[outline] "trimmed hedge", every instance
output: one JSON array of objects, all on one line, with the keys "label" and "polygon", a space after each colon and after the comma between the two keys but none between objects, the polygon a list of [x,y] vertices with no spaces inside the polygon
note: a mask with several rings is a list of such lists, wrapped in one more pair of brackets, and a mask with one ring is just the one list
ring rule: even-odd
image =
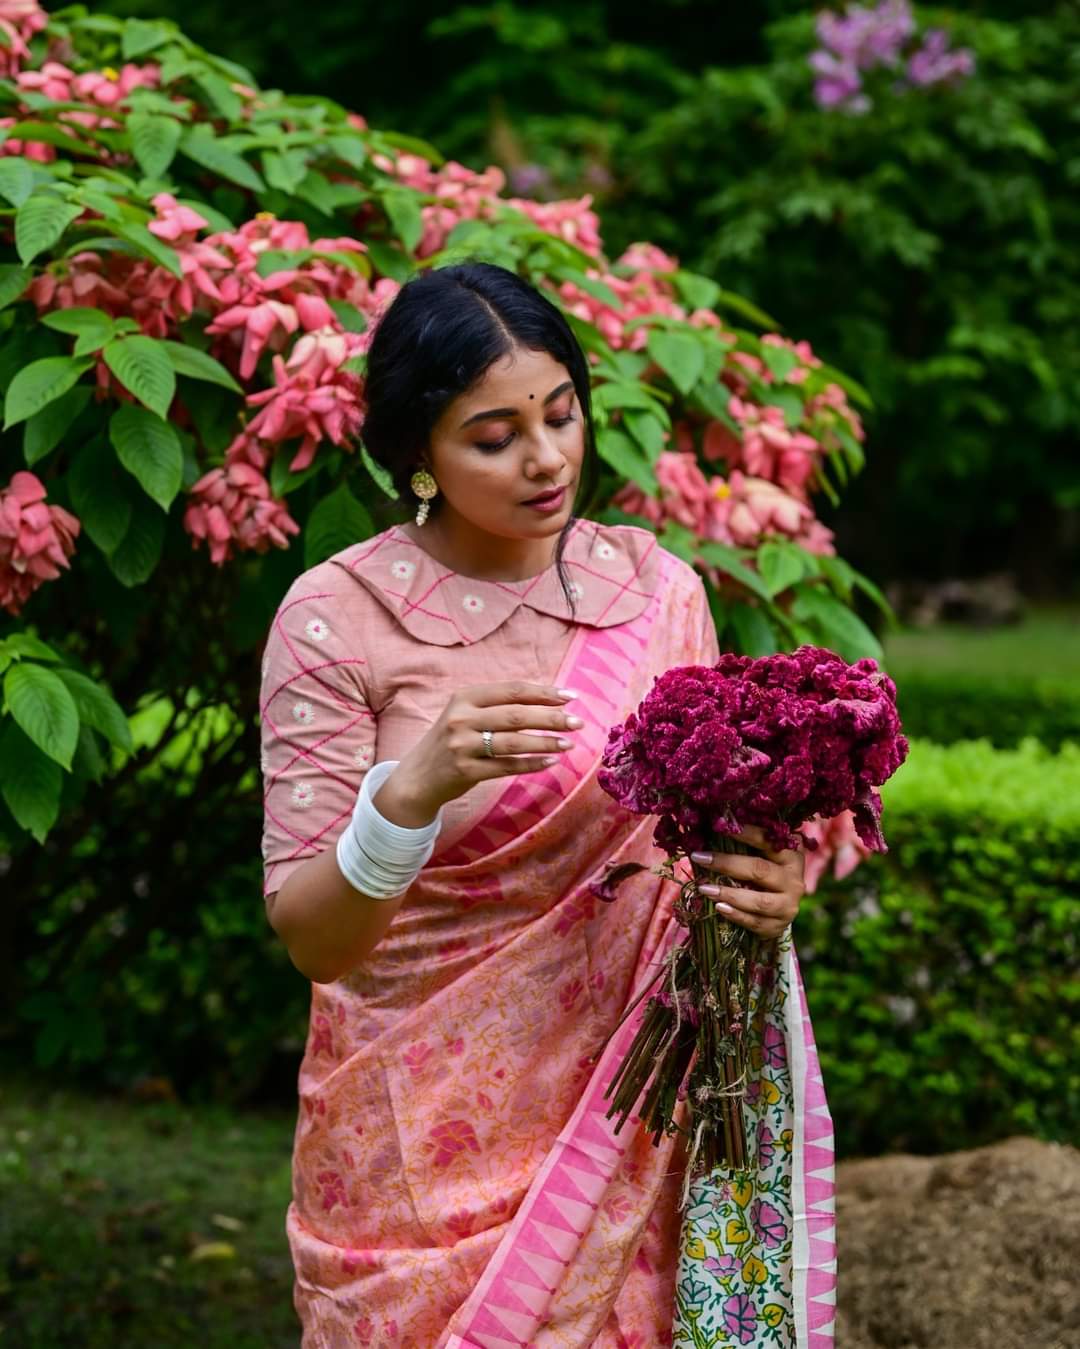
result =
[{"label": "trimmed hedge", "polygon": [[827,882],[805,906],[797,924],[800,956],[841,1153],[870,1155],[889,1150],[940,1151],[972,1146],[1020,1132],[1075,1142],[1080,1114],[1080,942],[1080,746],[1065,745],[1057,756],[1030,738],[1014,750],[996,750],[985,740],[946,747],[915,741],[909,761],[885,791],[884,829],[892,851],[866,863],[844,882]]},{"label": "trimmed hedge", "polygon": [[1033,737],[1052,750],[1071,740],[1080,743],[1080,680],[1016,675],[985,676],[955,672],[897,674],[898,702],[905,728],[912,735],[943,744],[984,738],[999,748],[1014,748],[1026,737]]}]

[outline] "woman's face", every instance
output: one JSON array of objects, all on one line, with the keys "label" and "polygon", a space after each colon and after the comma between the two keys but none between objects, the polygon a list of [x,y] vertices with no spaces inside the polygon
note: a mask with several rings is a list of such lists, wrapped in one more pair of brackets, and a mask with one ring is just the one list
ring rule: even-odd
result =
[{"label": "woman's face", "polygon": [[[560,532],[569,517],[582,466],[585,442],[581,411],[568,370],[546,352],[518,348],[492,365],[473,388],[451,401],[432,430],[428,460],[443,499],[442,510],[485,532],[509,539],[541,538]],[[555,488],[563,488],[561,499],[544,511],[523,503]]]}]

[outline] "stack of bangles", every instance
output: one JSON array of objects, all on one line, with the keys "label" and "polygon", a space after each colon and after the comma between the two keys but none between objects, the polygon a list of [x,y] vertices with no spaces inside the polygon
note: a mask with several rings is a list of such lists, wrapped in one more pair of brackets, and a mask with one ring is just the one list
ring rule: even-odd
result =
[{"label": "stack of bangles", "polygon": [[[442,825],[442,808],[430,824],[417,828],[407,828],[388,821],[374,807],[373,798],[400,761],[384,761],[373,766],[366,774],[357,796],[351,821],[337,841],[336,854],[338,865],[344,877],[356,890],[373,899],[390,899],[401,895],[409,888],[431,856]],[[492,731],[482,730],[482,754],[489,758],[495,757]]]}]

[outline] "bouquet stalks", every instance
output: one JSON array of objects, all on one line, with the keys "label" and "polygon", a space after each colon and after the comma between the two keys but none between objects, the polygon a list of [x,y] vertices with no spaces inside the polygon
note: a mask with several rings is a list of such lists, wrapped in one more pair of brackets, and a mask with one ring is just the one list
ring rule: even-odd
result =
[{"label": "bouquet stalks", "polygon": [[[663,983],[649,1000],[641,1026],[607,1093],[613,1100],[607,1118],[618,1116],[617,1134],[644,1095],[638,1116],[655,1142],[679,1129],[674,1120],[678,1101],[690,1096],[695,1124],[689,1136],[688,1174],[723,1166],[738,1169],[747,1166],[748,1152],[743,1104],[747,1080],[749,977],[758,944],[752,933],[725,919],[716,909],[713,900],[699,891],[700,869],[694,867],[694,878],[684,883],[676,913],[688,928],[688,936],[672,950],[657,977]],[[734,839],[722,838],[714,842],[714,850],[750,854],[757,851]]]},{"label": "bouquet stalks", "polygon": [[[856,832],[867,851],[887,850],[880,826],[881,801],[877,789],[902,764],[908,749],[895,706],[895,685],[871,658],[849,664],[827,649],[805,646],[792,653],[759,658],[724,654],[714,667],[683,666],[661,675],[633,714],[610,731],[598,782],[615,800],[634,813],[656,816],[654,842],[668,857],[659,873],[674,879],[674,865],[698,851],[757,853],[741,836],[748,825],[762,830],[772,850],[815,845],[798,831],[809,821],[851,811]],[[695,865],[673,910],[688,933],[667,955],[657,976],[626,1013],[648,998],[639,1031],[607,1090],[617,1132],[636,1110],[654,1142],[678,1130],[690,1137],[686,1194],[691,1176],[723,1167],[738,1171],[750,1165],[744,1107],[751,1066],[750,986],[753,966],[764,954],[755,934],[723,917],[699,887],[705,873]],[[640,864],[614,864],[594,890],[602,900],[615,899],[615,887]],[[680,1102],[687,1102],[688,1129],[674,1123]]]}]

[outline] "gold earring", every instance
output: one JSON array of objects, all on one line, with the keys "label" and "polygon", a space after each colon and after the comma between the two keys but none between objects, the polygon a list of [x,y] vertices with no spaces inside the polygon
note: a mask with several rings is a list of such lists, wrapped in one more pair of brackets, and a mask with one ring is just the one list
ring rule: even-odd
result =
[{"label": "gold earring", "polygon": [[430,509],[429,502],[438,494],[438,486],[433,476],[424,468],[414,473],[410,481],[410,485],[415,495],[421,499],[416,516],[416,524],[422,527],[427,518]]}]

